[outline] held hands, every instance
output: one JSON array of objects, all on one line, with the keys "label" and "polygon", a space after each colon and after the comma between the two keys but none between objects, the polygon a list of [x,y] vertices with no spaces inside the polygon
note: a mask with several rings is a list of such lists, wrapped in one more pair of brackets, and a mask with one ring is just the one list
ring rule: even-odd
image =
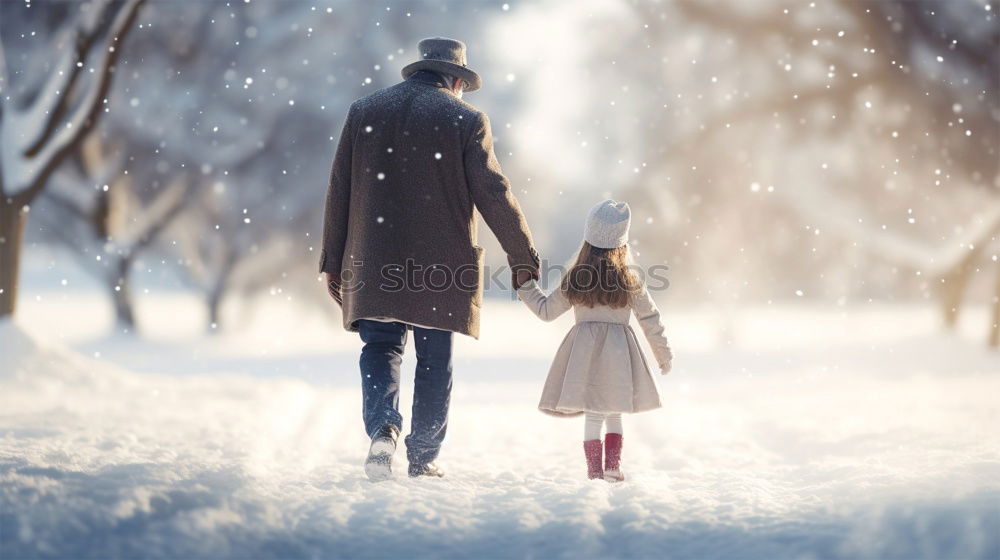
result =
[{"label": "held hands", "polygon": [[[539,272],[537,268],[517,267],[512,269],[512,281],[515,291],[531,280],[538,280],[540,276]],[[325,272],[324,276],[328,292],[332,299],[339,305],[343,305],[342,292],[342,285],[340,275],[335,273]]]},{"label": "held hands", "polygon": [[530,268],[518,266],[512,268],[512,282],[514,290],[518,290],[523,285],[532,280],[538,280],[540,275],[537,268]]},{"label": "held hands", "polygon": [[342,298],[341,279],[338,274],[327,272],[324,276],[328,292],[331,297],[338,305],[342,306],[343,304]]}]

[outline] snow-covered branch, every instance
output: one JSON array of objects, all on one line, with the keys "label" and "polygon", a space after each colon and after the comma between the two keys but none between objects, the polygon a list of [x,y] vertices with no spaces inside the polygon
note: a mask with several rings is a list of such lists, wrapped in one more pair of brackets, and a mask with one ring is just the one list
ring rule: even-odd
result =
[{"label": "snow-covered branch", "polygon": [[250,159],[266,146],[276,127],[277,118],[276,114],[265,114],[256,116],[256,122],[240,134],[232,136],[224,141],[214,139],[206,140],[202,135],[188,135],[183,141],[183,146],[175,147],[183,150],[189,158],[200,163],[209,163],[216,167],[227,168],[239,165]]},{"label": "snow-covered branch", "polygon": [[[67,214],[81,222],[89,222],[91,209],[87,207],[87,202],[81,200],[77,197],[73,196],[73,190],[63,189],[47,189],[42,196],[47,200],[53,203]],[[63,221],[57,229],[62,231],[67,224]],[[72,235],[75,241],[77,241],[77,235]]]},{"label": "snow-covered branch", "polygon": [[[122,176],[125,158],[122,152],[116,151],[112,156],[95,155],[80,163],[85,169],[80,173],[72,173],[64,168],[53,174],[50,187],[40,196],[52,202],[77,221],[88,225],[91,230],[90,236],[100,245],[109,240],[121,255],[130,255],[146,248],[171,222],[184,207],[193,183],[190,172],[181,172],[148,203],[142,201],[130,186],[133,178]],[[121,215],[125,220],[114,218]],[[116,202],[108,202],[112,197]]]},{"label": "snow-covered branch", "polygon": [[919,271],[921,275],[934,278],[946,276],[960,266],[972,251],[983,250],[1000,232],[1000,202],[986,205],[981,212],[973,216],[961,231],[945,244],[935,247],[883,226],[857,201],[819,186],[813,182],[804,182],[778,191],[778,200],[790,208],[813,226],[855,243],[861,250],[878,257],[885,262]]},{"label": "snow-covered branch", "polygon": [[[74,165],[62,165],[50,178],[49,187],[43,192],[43,196],[53,193],[64,198],[70,199],[81,208],[89,212],[93,204],[95,190],[111,184],[122,172],[127,158],[123,150],[113,150],[109,156],[99,152],[98,140],[93,135],[88,139],[80,145],[80,153],[66,162]],[[80,188],[86,185],[93,188]]]},{"label": "snow-covered branch", "polygon": [[[98,18],[90,17],[84,19],[73,33],[73,48],[65,48],[46,82],[28,107],[17,116],[23,129],[21,151],[27,158],[38,153],[53,133],[69,109],[72,91],[82,72],[88,55],[99,35]],[[105,11],[108,7],[108,2],[104,2],[96,10],[92,5],[87,13],[92,14],[96,11]],[[56,44],[67,41],[69,37],[63,37]]]},{"label": "snow-covered branch", "polygon": [[[3,176],[0,186],[4,194],[14,200],[15,205],[24,206],[36,197],[58,165],[70,152],[74,146],[94,124],[96,115],[109,88],[122,41],[130,28],[144,0],[126,0],[116,11],[104,41],[97,41],[100,17],[93,8],[78,27],[75,45],[85,47],[86,56],[78,57],[74,50],[63,57],[62,65],[54,70],[54,75],[47,83],[46,90],[39,94],[31,108],[25,114],[5,114],[0,122],[0,140],[4,144],[0,154]],[[71,109],[66,105],[73,96],[66,88],[74,88],[78,85],[74,74],[85,58],[100,56],[95,66],[94,78],[88,82],[76,107]],[[53,134],[45,134],[45,129],[50,128],[49,117],[36,122],[26,122],[26,115],[38,120],[40,115],[59,117],[65,112],[69,112],[65,122],[52,126]],[[25,137],[33,139],[26,148],[33,148],[39,138],[44,142],[36,148],[25,151]],[[35,134],[25,136],[25,125],[34,128]],[[71,70],[64,68],[66,62],[70,62]]]},{"label": "snow-covered branch", "polygon": [[[110,86],[114,65],[120,52],[120,40],[131,26],[137,14],[139,7],[145,0],[128,0],[116,15],[111,28],[97,68],[97,78],[84,94],[80,103],[72,112],[66,124],[38,153],[38,158],[43,162],[57,161],[72,149],[74,143],[90,130],[94,123],[95,117]],[[30,182],[35,190],[41,188],[44,181],[41,177],[44,173],[39,173]]]},{"label": "snow-covered branch", "polygon": [[143,249],[153,242],[160,233],[167,227],[183,208],[187,200],[187,196],[191,189],[192,181],[188,173],[181,173],[166,187],[156,197],[150,205],[141,211],[135,212],[133,221],[127,229],[112,240],[128,253],[134,253]]}]

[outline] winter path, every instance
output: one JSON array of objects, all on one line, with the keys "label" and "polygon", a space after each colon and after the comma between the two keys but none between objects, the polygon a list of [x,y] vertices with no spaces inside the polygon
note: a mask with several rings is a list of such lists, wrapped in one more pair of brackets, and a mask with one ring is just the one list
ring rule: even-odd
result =
[{"label": "winter path", "polygon": [[[44,320],[66,305],[91,306],[91,302],[28,302],[23,326],[0,324],[0,550],[1,557],[425,557],[580,558],[604,556],[658,558],[998,558],[1000,552],[1000,445],[997,430],[1000,359],[967,337],[937,335],[931,310],[911,307],[800,311],[775,309],[739,310],[730,325],[731,345],[718,342],[710,311],[666,312],[679,369],[661,381],[665,409],[625,419],[628,483],[618,486],[583,479],[581,422],[547,418],[533,409],[549,358],[568,325],[531,322],[526,312],[510,303],[489,301],[482,342],[459,342],[452,422],[441,461],[448,474],[444,481],[398,479],[377,485],[367,482],[360,467],[367,445],[360,427],[354,338],[316,320],[276,329],[292,316],[268,310],[242,332],[211,340],[171,336],[153,326],[150,340],[92,339],[72,325]],[[158,302],[144,311],[156,317],[156,304],[176,311],[183,302]]]}]

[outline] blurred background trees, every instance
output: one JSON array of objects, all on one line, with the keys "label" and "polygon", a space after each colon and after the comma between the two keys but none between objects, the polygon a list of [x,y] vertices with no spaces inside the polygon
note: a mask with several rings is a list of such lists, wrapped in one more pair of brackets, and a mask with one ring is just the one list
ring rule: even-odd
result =
[{"label": "blurred background trees", "polygon": [[[122,329],[134,330],[133,283],[147,291],[190,290],[204,298],[210,330],[225,324],[224,302],[251,301],[255,293],[328,305],[315,273],[322,201],[336,138],[349,101],[399,80],[399,68],[416,57],[415,42],[428,35],[456,36],[469,43],[471,64],[484,76],[485,88],[465,98],[492,115],[499,156],[518,193],[543,256],[562,263],[575,250],[585,209],[604,196],[624,198],[634,207],[633,244],[641,264],[669,263],[674,301],[730,307],[755,302],[935,301],[946,325],[954,325],[964,302],[992,305],[991,341],[997,345],[1000,316],[1000,172],[997,152],[1000,133],[998,7],[979,0],[956,2],[785,2],[589,1],[368,3],[323,1],[177,2],[146,0],[125,49],[97,126],[66,154],[27,223],[27,241],[66,247],[106,286]],[[59,31],[101,3],[35,2],[2,5],[0,29],[11,78],[3,79],[3,97],[27,98],[39,81],[73,43],[57,41]],[[498,247],[487,240],[491,264],[503,263]]]},{"label": "blurred background trees", "polygon": [[[670,138],[667,142],[650,141],[660,173],[649,173],[634,186],[634,197],[655,192],[662,210],[676,220],[685,208],[711,227],[699,241],[667,249],[672,254],[718,262],[715,272],[705,272],[717,297],[739,299],[746,294],[778,298],[800,293],[838,300],[938,298],[946,325],[954,326],[968,286],[980,275],[980,292],[992,298],[994,307],[990,339],[996,345],[1000,318],[1000,270],[996,262],[1000,224],[998,157],[1000,107],[996,91],[1000,68],[1000,30],[988,4],[973,2],[860,2],[846,1],[789,5],[778,2],[736,6],[728,3],[636,3],[637,21],[650,22],[645,41],[669,70],[664,76],[688,75],[687,86],[667,77],[661,91],[681,90],[664,109],[671,115],[647,129],[654,138]],[[699,191],[686,205],[677,178]],[[652,188],[665,175],[673,179],[671,189]],[[679,19],[686,22],[683,37],[671,32]],[[711,48],[689,47],[692,37]]]},{"label": "blurred background trees", "polygon": [[[0,186],[0,318],[13,314],[16,303],[23,235],[29,207],[46,186],[51,176],[94,126],[109,90],[116,62],[124,48],[124,39],[131,29],[142,0],[105,1],[81,4],[76,13],[57,5],[52,12],[42,15],[38,23],[43,33],[21,31],[21,38],[30,40],[17,42],[8,59],[8,46],[0,43]],[[5,16],[5,36],[11,24],[25,22],[21,15]]]}]

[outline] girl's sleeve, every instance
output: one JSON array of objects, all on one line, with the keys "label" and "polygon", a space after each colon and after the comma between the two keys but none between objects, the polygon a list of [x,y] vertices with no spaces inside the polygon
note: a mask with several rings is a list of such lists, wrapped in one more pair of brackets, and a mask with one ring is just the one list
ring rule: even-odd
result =
[{"label": "girl's sleeve", "polygon": [[561,289],[557,287],[552,293],[546,296],[539,287],[535,280],[530,280],[517,290],[518,296],[532,312],[545,321],[552,321],[570,309],[571,305]]},{"label": "girl's sleeve", "polygon": [[661,369],[669,369],[672,359],[672,352],[664,332],[665,328],[661,320],[660,313],[644,285],[640,294],[633,298],[632,309],[653,351],[655,357]]}]

